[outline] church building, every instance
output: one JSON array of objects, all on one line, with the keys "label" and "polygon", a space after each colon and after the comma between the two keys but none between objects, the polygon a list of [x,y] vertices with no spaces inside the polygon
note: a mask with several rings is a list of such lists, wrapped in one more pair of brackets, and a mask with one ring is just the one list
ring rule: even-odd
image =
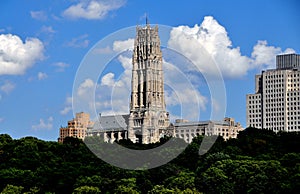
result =
[{"label": "church building", "polygon": [[160,131],[165,130],[169,125],[169,114],[166,110],[166,107],[164,93],[164,78],[162,64],[163,66],[162,57],[162,52],[160,48],[160,41],[158,33],[158,27],[156,26],[153,28],[147,23],[145,27],[136,27],[136,35],[132,60],[132,74],[131,93],[130,112],[128,130],[128,137],[132,142],[147,143],[145,144],[158,142]]},{"label": "church building", "polygon": [[131,96],[129,105],[130,109],[129,114],[123,115],[112,115],[104,116],[100,114],[98,119],[93,126],[87,129],[87,136],[100,136],[106,142],[112,143],[122,139],[130,139],[132,142],[146,144],[159,142],[160,138],[164,136],[171,136],[183,139],[188,143],[192,142],[192,138],[198,135],[218,135],[223,136],[225,140],[232,138],[236,138],[238,132],[244,129],[239,124],[235,124],[232,118],[227,118],[223,121],[187,122],[177,122],[173,124],[170,123],[169,114],[166,110],[166,106],[164,92],[164,78],[162,52],[160,46],[160,40],[158,32],[158,26],[152,27],[147,21],[145,26],[137,26],[132,58]]}]

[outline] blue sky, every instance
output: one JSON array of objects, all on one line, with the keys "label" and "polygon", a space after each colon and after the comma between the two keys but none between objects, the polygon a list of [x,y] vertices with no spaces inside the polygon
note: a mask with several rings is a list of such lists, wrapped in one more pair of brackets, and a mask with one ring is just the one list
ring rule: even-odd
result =
[{"label": "blue sky", "polygon": [[[111,34],[119,30],[127,35],[123,28],[144,24],[146,13],[151,24],[166,25],[172,34],[165,41],[165,46],[172,48],[185,57],[204,72],[213,73],[197,54],[197,48],[204,47],[210,57],[219,68],[224,79],[226,95],[226,116],[233,117],[245,127],[245,94],[254,92],[254,75],[263,69],[275,67],[274,61],[276,54],[293,52],[300,53],[300,16],[299,12],[300,4],[297,0],[269,0],[261,1],[255,0],[247,1],[231,0],[225,1],[221,0],[161,1],[156,0],[148,1],[113,0],[107,1],[89,0],[85,1],[81,0],[48,0],[40,1],[34,0],[20,1],[1,1],[0,12],[0,133],[7,133],[16,138],[27,136],[34,136],[47,140],[57,140],[59,126],[65,126],[73,116],[72,105],[72,95],[88,94],[91,88],[97,88],[96,97],[96,111],[110,113],[104,105],[107,95],[104,91],[109,91],[115,85],[113,92],[114,100],[114,105],[122,108],[113,108],[118,112],[124,112],[128,106],[127,101],[123,103],[124,99],[128,98],[128,76],[130,76],[130,53],[123,52],[117,56],[107,65],[107,69],[98,80],[89,79],[87,75],[73,85],[74,81],[78,76],[77,72],[81,64],[91,56],[100,53],[98,57],[112,51],[121,52],[120,47],[128,46],[133,41],[127,40],[126,36],[113,39],[117,44],[105,47],[101,41],[111,37]],[[211,99],[205,80],[200,76],[199,80],[192,79],[193,84],[198,90],[191,94],[199,97],[198,103],[201,110],[200,118],[209,119]],[[174,94],[170,91],[167,96],[170,112],[174,108],[173,116],[179,116],[175,110],[180,94]],[[179,83],[180,79],[174,80],[176,73],[167,73],[173,67],[181,68],[179,63],[176,67],[175,61],[165,61],[166,65],[165,74],[168,74],[173,83]],[[184,75],[193,75],[193,70],[189,69]],[[195,49],[184,47],[193,44]],[[91,99],[86,96],[80,96],[86,100]]]}]

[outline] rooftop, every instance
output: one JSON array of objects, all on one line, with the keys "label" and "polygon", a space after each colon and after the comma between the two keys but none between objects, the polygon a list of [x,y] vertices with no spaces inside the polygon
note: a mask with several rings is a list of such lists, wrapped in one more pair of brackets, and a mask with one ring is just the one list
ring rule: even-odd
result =
[{"label": "rooftop", "polygon": [[99,118],[92,127],[89,128],[89,131],[114,131],[127,130],[129,115],[110,115],[108,116],[99,116]]}]

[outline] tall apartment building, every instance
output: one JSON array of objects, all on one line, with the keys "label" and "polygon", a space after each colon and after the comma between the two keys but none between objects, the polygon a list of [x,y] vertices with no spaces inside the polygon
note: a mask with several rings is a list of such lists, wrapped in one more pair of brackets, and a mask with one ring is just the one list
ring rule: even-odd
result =
[{"label": "tall apartment building", "polygon": [[66,137],[75,137],[80,139],[84,139],[85,135],[86,137],[86,132],[88,127],[93,125],[95,123],[91,121],[90,120],[90,116],[88,113],[80,112],[81,113],[76,113],[76,117],[69,121],[67,127],[61,127],[60,130],[60,137],[58,138],[58,142],[63,142]]},{"label": "tall apartment building", "polygon": [[255,94],[248,94],[246,97],[246,108],[247,126],[259,128],[269,129],[275,132],[282,131],[300,131],[300,80],[300,54],[286,54],[276,56],[276,69],[267,70],[262,72],[260,75],[256,75],[255,80]]}]

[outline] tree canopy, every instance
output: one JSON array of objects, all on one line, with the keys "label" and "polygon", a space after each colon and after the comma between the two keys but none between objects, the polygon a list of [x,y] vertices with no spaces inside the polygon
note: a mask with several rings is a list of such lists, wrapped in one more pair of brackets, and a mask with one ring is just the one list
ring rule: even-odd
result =
[{"label": "tree canopy", "polygon": [[[202,135],[194,138],[192,143],[175,159],[164,165],[156,168],[145,170],[127,170],[118,168],[106,163],[95,156],[80,139],[73,138],[66,138],[63,144],[55,142],[40,140],[34,137],[26,137],[19,139],[14,139],[6,134],[0,134],[0,194],[15,193],[297,193],[300,189],[300,134],[295,132],[289,133],[281,132],[277,134],[271,131],[252,128],[248,128],[239,134],[237,139],[224,140],[219,137],[212,148],[204,155],[198,155],[200,145],[203,139]],[[131,149],[149,149],[159,146],[169,139],[163,139],[161,143],[146,145],[133,144],[129,141],[116,142]]]}]

